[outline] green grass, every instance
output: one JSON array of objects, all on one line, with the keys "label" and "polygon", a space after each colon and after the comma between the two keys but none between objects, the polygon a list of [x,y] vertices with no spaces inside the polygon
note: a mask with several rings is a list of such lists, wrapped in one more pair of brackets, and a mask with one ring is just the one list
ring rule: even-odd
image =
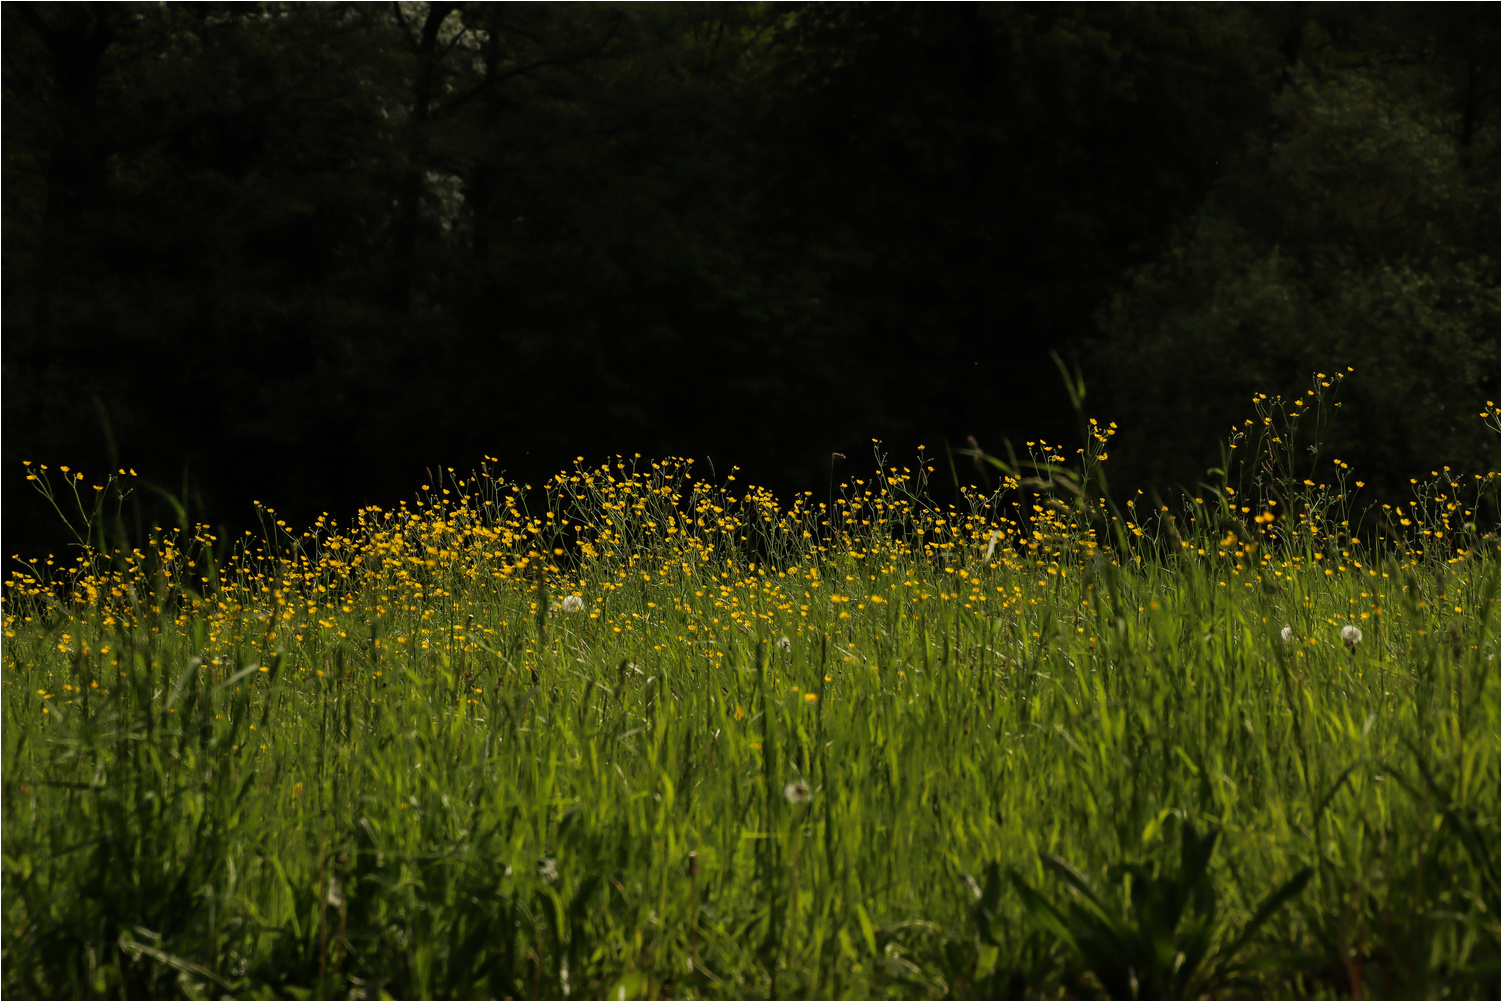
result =
[{"label": "green grass", "polygon": [[[575,471],[530,494],[487,473],[432,487],[413,505],[295,532],[267,517],[267,535],[232,548],[206,531],[157,531],[131,548],[85,490],[77,561],[29,562],[8,584],[4,657],[4,990],[13,997],[958,997],[1074,994],[1493,997],[1498,993],[1498,561],[1495,536],[1397,537],[1394,513],[1363,543],[1321,497],[1219,489],[1169,523],[1076,501],[1042,455],[1036,478],[941,508],[892,464],[823,505],[703,482],[683,463]],[[1435,533],[1458,495],[1445,478],[1405,513]]]}]

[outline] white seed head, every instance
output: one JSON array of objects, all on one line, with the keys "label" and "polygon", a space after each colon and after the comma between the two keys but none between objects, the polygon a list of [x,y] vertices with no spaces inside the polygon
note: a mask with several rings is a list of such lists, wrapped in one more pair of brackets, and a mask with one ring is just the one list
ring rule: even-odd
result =
[{"label": "white seed head", "polygon": [[997,544],[1002,535],[1001,530],[997,529],[992,532],[989,538],[985,553],[983,560],[989,562],[994,554]]},{"label": "white seed head", "polygon": [[1285,625],[1280,632],[1280,636],[1283,642],[1287,643],[1291,643],[1295,637],[1291,626]]},{"label": "white seed head", "polygon": [[962,881],[975,900],[980,901],[983,896],[982,890],[978,883],[971,874],[962,872],[960,875]]},{"label": "white seed head", "polygon": [[790,639],[785,636],[778,638],[776,645],[780,651],[786,652],[790,651],[791,645]]},{"label": "white seed head", "polygon": [[812,799],[812,791],[805,782],[798,781],[786,785],[784,789],[784,795],[789,802],[796,805],[806,803]]},{"label": "white seed head", "polygon": [[550,884],[555,883],[558,879],[558,872],[556,862],[553,858],[544,857],[538,861],[537,868],[537,876],[543,881]]},{"label": "white seed head", "polygon": [[1340,635],[1346,646],[1353,649],[1358,644],[1362,642],[1363,636],[1361,629],[1354,625],[1346,625],[1341,628]]},{"label": "white seed head", "polygon": [[582,611],[585,605],[580,597],[575,595],[567,595],[562,602],[562,610],[566,613],[574,613]]}]

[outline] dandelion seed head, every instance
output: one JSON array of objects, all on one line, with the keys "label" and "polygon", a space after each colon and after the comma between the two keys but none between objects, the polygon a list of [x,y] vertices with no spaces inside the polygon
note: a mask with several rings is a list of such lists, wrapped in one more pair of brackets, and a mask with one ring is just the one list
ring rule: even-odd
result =
[{"label": "dandelion seed head", "polygon": [[989,539],[984,558],[984,561],[989,562],[992,558],[998,542],[1002,534],[1001,530],[997,529],[992,532]]},{"label": "dandelion seed head", "polygon": [[964,884],[975,900],[980,901],[983,896],[982,890],[978,883],[972,875],[968,873],[961,873],[961,879]]}]

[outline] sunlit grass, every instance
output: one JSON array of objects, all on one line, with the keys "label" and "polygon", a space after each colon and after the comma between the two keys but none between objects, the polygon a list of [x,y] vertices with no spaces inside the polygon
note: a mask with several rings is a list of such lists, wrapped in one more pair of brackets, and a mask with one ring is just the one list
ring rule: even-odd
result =
[{"label": "sunlit grass", "polygon": [[[411,503],[296,529],[263,505],[265,534],[237,540],[162,528],[127,546],[109,500],[129,495],[129,472],[94,487],[71,470],[33,469],[49,498],[79,498],[79,554],[25,562],[6,593],[4,674],[5,984],[10,994],[546,997],[1051,995],[1099,990],[1110,978],[1009,891],[978,900],[984,873],[1003,874],[1067,902],[1049,856],[1070,862],[1129,926],[1127,864],[1177,859],[1182,822],[1222,832],[1207,871],[1218,901],[1211,938],[1225,948],[1269,893],[1309,867],[1310,883],[1260,927],[1235,962],[1207,971],[1193,989],[1216,995],[1495,994],[1498,975],[1497,540],[1474,529],[1496,483],[1438,472],[1402,507],[1372,509],[1364,532],[1340,462],[1331,483],[1230,478],[1164,506],[1138,497],[1117,509],[1097,488],[1110,430],[1092,424],[1083,459],[1035,442],[1025,472],[997,461],[999,487],[940,506],[924,488],[939,462],[877,463],[828,494],[780,500],[735,478],[702,478],[690,461],[612,460],[529,488],[484,468],[427,485]],[[1260,450],[1287,434],[1286,409],[1241,447]]]}]

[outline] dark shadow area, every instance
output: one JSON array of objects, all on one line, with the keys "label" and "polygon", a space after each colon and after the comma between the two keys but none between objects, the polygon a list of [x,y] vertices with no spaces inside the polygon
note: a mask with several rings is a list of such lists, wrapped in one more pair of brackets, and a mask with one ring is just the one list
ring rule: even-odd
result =
[{"label": "dark shadow area", "polygon": [[[55,550],[66,538],[25,482],[22,460],[70,465],[92,479],[122,466],[187,499],[191,516],[236,532],[253,523],[253,499],[273,505],[292,524],[409,496],[443,468],[471,469],[486,456],[524,482],[612,454],[692,457],[783,492],[826,488],[833,451],[863,470],[874,437],[898,460],[974,437],[989,451],[1037,437],[1074,444],[1076,422],[1049,352],[1083,367],[1089,412],[1123,427],[1112,483],[1120,490],[1200,479],[1254,391],[1295,393],[1315,370],[1355,367],[1329,448],[1385,490],[1442,463],[1485,472],[1497,447],[1475,414],[1497,391],[1498,28],[1494,5],[171,4],[4,4],[3,482],[5,554]],[[144,492],[146,520],[171,517]]]}]

